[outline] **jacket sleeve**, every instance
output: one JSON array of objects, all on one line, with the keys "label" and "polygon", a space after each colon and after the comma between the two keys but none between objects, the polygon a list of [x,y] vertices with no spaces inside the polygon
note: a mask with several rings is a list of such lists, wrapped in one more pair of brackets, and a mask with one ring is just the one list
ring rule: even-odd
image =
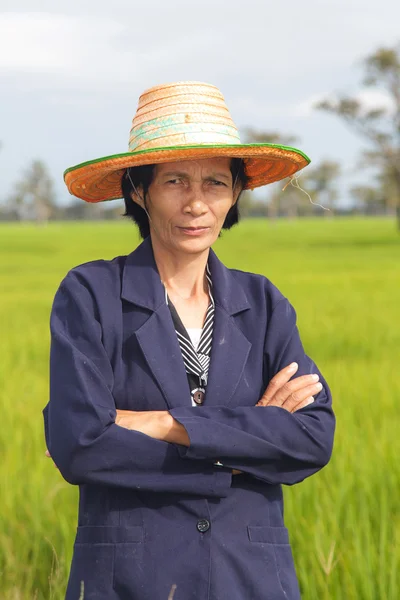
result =
[{"label": "jacket sleeve", "polygon": [[267,329],[264,351],[264,362],[269,381],[280,370],[294,361],[300,365],[295,377],[318,372],[323,388],[312,404],[294,413],[279,407],[214,407],[176,408],[170,411],[173,417],[185,427],[191,440],[189,448],[179,447],[181,455],[189,459],[200,459],[219,460],[225,465],[242,471],[271,484],[295,484],[316,472],[328,463],[331,456],[335,425],[335,420],[331,405],[331,393],[325,380],[313,361],[305,354],[296,324],[296,314],[287,299],[282,297],[273,310]]},{"label": "jacket sleeve", "polygon": [[231,483],[231,475],[228,471],[220,472],[206,460],[196,463],[182,459],[175,445],[156,440],[142,433],[128,430],[115,424],[116,408],[112,393],[113,381],[113,371],[102,342],[102,327],[96,315],[96,304],[87,285],[72,270],[60,285],[55,297],[50,320],[51,338],[50,361],[50,399],[44,410],[45,432],[46,442],[52,458],[65,479],[72,484],[99,484],[151,491],[214,496],[227,496]]}]

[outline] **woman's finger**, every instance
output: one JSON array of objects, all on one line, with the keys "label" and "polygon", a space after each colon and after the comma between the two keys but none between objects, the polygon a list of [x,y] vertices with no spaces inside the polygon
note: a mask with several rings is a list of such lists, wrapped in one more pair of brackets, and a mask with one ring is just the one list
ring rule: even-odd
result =
[{"label": "woman's finger", "polygon": [[[51,458],[51,455],[48,449],[46,449],[45,454],[45,456]],[[57,465],[56,465],[53,460],[53,466],[58,469]]]},{"label": "woman's finger", "polygon": [[287,393],[287,390],[281,391],[283,392],[277,394],[274,398],[269,404],[271,406],[277,406],[289,411],[290,412],[294,412],[298,404],[306,400],[312,396],[320,392],[322,388],[322,384],[318,383],[309,384],[299,388]]},{"label": "woman's finger", "polygon": [[308,398],[302,402],[298,402],[300,403],[292,410],[292,412],[296,412],[299,410],[308,406],[314,402],[315,402],[315,400],[314,396],[310,396],[310,398]]},{"label": "woman's finger", "polygon": [[294,362],[289,365],[280,371],[272,378],[267,387],[263,395],[258,404],[262,406],[266,406],[280,388],[289,381],[291,377],[295,374],[298,369],[298,364]]},{"label": "woman's finger", "polygon": [[296,412],[301,409],[313,403],[315,399],[314,399],[313,395],[305,400],[299,403],[291,412]]},{"label": "woman's finger", "polygon": [[309,375],[304,375],[290,381],[283,385],[281,389],[276,393],[273,400],[277,402],[282,405],[287,401],[296,400],[297,394],[302,394],[298,401],[305,399],[304,391],[311,386],[316,386],[319,382],[319,378],[318,374],[307,374]]},{"label": "woman's finger", "polygon": [[272,405],[275,406],[282,406],[286,400],[301,389],[311,385],[319,380],[319,376],[315,374],[310,375],[305,375],[297,377],[291,381],[287,381],[284,383],[277,389],[272,397],[263,396],[258,404],[264,406]]}]

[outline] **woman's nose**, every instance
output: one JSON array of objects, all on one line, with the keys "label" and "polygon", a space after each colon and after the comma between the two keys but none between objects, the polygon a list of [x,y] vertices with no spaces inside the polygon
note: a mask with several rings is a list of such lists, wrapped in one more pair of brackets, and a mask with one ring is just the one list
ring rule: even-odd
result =
[{"label": "woman's nose", "polygon": [[207,211],[207,207],[204,201],[202,191],[193,187],[192,187],[187,196],[186,201],[184,208],[184,212],[189,212],[194,215],[198,216],[202,214]]}]

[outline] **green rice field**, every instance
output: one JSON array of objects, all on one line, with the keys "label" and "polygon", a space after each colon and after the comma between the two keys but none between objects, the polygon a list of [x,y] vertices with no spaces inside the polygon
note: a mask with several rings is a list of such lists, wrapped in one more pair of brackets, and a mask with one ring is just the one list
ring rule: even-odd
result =
[{"label": "green rice field", "polygon": [[[331,385],[337,419],[337,430],[334,453],[329,465],[310,479],[285,490],[285,513],[304,600],[400,600],[400,236],[392,219],[321,219],[295,221],[245,221],[221,238],[214,248],[226,265],[267,275],[295,305],[303,344]],[[0,436],[0,600],[62,600],[71,556],[77,512],[77,489],[65,482],[46,456],[41,411],[48,397],[49,314],[53,297],[62,278],[70,268],[85,261],[130,253],[140,240],[131,222],[56,223],[40,227],[30,224],[0,224],[0,310],[1,328],[0,393],[1,413]]]}]

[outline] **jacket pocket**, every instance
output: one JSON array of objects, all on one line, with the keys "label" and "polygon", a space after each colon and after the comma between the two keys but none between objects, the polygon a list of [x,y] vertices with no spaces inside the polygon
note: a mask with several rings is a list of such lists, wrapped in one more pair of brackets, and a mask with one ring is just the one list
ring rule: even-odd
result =
[{"label": "jacket pocket", "polygon": [[[114,571],[119,570],[119,561],[124,554],[134,554],[135,549],[143,553],[144,530],[143,526],[78,526],[74,548],[74,552],[67,593],[66,600],[76,600],[80,598],[82,589],[84,590],[84,598],[88,600],[108,600],[115,597],[114,586],[116,576]],[[133,568],[134,564],[130,562],[129,566]],[[129,594],[122,596],[128,598]]]},{"label": "jacket pocket", "polygon": [[272,550],[275,558],[276,572],[284,598],[288,600],[300,600],[300,593],[290,544],[288,530],[284,527],[252,526],[248,526],[248,535],[251,542],[259,544],[263,546],[265,545]]},{"label": "jacket pocket", "polygon": [[108,544],[131,543],[139,543],[144,541],[144,531],[142,526],[78,526],[75,545],[92,544]]}]

